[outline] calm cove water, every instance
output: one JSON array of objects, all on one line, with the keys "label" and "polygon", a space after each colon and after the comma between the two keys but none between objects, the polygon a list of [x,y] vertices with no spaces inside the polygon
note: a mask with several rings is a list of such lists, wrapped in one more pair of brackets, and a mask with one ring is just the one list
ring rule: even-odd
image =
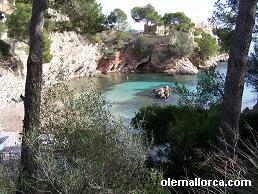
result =
[{"label": "calm cove water", "polygon": [[[84,85],[88,83],[89,81],[93,81],[99,89],[103,91],[107,98],[112,104],[111,113],[116,117],[123,117],[125,122],[129,125],[131,119],[140,107],[156,103],[161,105],[170,104],[177,104],[177,99],[176,95],[172,95],[169,100],[165,101],[155,98],[155,97],[152,91],[155,89],[165,85],[172,86],[177,82],[179,84],[183,84],[189,89],[194,90],[196,86],[198,78],[204,75],[202,71],[196,75],[182,75],[170,76],[162,74],[147,73],[141,74],[140,73],[134,74],[125,74],[115,73],[100,75],[89,80],[89,78],[83,78],[77,79],[72,81],[71,84],[77,88],[79,88]],[[246,107],[252,107],[256,102],[256,94],[252,92],[254,88],[246,85],[245,87],[243,99],[243,109]],[[217,66],[217,71],[226,74],[226,63],[222,63]]]}]

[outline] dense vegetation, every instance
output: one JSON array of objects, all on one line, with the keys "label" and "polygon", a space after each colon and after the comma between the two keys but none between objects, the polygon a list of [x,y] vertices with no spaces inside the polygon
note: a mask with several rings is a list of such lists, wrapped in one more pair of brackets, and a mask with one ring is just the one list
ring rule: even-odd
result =
[{"label": "dense vegetation", "polygon": [[215,38],[210,35],[211,34],[206,33],[202,33],[202,37],[196,41],[198,42],[201,56],[202,59],[205,60],[214,55],[217,53],[218,49],[217,43]]},{"label": "dense vegetation", "polygon": [[187,33],[181,32],[173,31],[171,35],[172,35],[173,39],[173,43],[169,44],[167,47],[168,52],[170,57],[177,58],[175,59],[179,58],[179,59],[183,57],[188,56],[193,50],[193,42],[192,40]]},{"label": "dense vegetation", "polygon": [[11,55],[10,51],[11,47],[10,44],[9,44],[2,40],[0,40],[0,56],[10,56]]},{"label": "dense vegetation", "polygon": [[147,38],[143,35],[141,35],[137,37],[135,45],[136,55],[137,53],[138,58],[142,59],[145,58],[151,54],[151,48],[150,43],[149,45]]},{"label": "dense vegetation", "polygon": [[103,25],[105,21],[105,17],[103,13],[101,12],[101,8],[99,4],[94,0],[77,0],[73,1],[65,0],[64,1],[60,0],[57,0],[52,2],[50,6],[56,10],[60,10],[63,14],[68,16],[70,21],[60,22],[61,23],[67,27],[67,30],[73,30],[86,34],[94,34],[98,32],[100,32],[105,29],[104,25]]}]

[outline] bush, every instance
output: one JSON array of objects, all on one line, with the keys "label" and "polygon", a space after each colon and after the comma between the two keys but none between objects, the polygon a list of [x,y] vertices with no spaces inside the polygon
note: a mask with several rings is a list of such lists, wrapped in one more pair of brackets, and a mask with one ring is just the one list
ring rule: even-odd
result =
[{"label": "bush", "polygon": [[203,29],[201,28],[195,28],[194,31],[194,36],[198,36],[204,33]]},{"label": "bush", "polygon": [[6,28],[5,24],[0,22],[0,38],[2,34],[4,32]]},{"label": "bush", "polygon": [[147,182],[144,187],[144,191],[141,193],[146,194],[171,194],[170,190],[169,189],[162,186],[161,185],[161,181],[164,180],[164,177],[162,172],[160,172],[156,169],[151,169],[150,168],[148,177]]},{"label": "bush", "polygon": [[42,130],[38,133],[33,134],[25,139],[33,148],[37,147],[35,151],[36,159],[39,170],[38,178],[41,191],[49,191],[52,193],[125,193],[132,191],[139,191],[143,189],[144,182],[146,174],[145,161],[146,153],[140,139],[129,134],[127,128],[121,123],[115,122],[108,110],[109,105],[104,97],[97,91],[87,88],[77,95],[65,85],[59,84],[49,89],[44,95],[41,110],[42,126]]},{"label": "bush", "polygon": [[119,40],[127,41],[131,39],[131,35],[127,32],[123,31],[118,31],[117,38]]},{"label": "bush", "polygon": [[201,38],[198,40],[196,41],[198,42],[200,51],[201,57],[203,60],[207,60],[210,57],[216,54],[218,50],[218,46],[215,38],[213,38],[210,34],[206,33],[203,33]]},{"label": "bush", "polygon": [[10,52],[11,46],[7,43],[4,41],[0,39],[0,56],[10,56],[11,55]]},{"label": "bush", "polygon": [[[3,164],[0,164],[0,193],[8,193],[15,192],[16,188],[15,181],[17,178],[16,174],[12,171],[9,169],[12,167],[8,167]],[[15,168],[11,169],[14,170],[14,169]],[[17,170],[16,168],[15,170]]]},{"label": "bush", "polygon": [[168,45],[167,49],[170,56],[176,59],[179,59],[188,55],[193,51],[193,42],[189,37],[187,33],[179,32],[174,31],[173,33],[173,37],[174,39],[173,43]]},{"label": "bush", "polygon": [[220,107],[213,107],[209,110],[205,110],[200,108],[185,106],[180,107],[171,105],[165,106],[152,105],[147,107],[141,108],[132,121],[133,127],[142,129],[149,143],[152,142],[154,146],[170,144],[170,147],[168,162],[160,164],[158,161],[154,163],[154,167],[161,165],[166,173],[166,177],[175,178],[179,178],[185,175],[185,169],[187,169],[188,175],[187,173],[188,178],[193,176],[193,173],[199,173],[198,169],[196,165],[203,160],[196,151],[196,149],[204,151],[211,149],[210,142],[214,142],[219,132],[217,127],[219,123]]},{"label": "bush", "polygon": [[50,35],[46,30],[44,33],[44,41],[43,56],[43,62],[46,63],[50,63],[53,57],[53,55],[51,53],[51,43],[52,43]]},{"label": "bush", "polygon": [[151,48],[150,43],[149,45],[147,38],[143,35],[141,35],[137,37],[136,41],[134,46],[136,54],[140,60],[141,59],[148,57],[151,53]]}]

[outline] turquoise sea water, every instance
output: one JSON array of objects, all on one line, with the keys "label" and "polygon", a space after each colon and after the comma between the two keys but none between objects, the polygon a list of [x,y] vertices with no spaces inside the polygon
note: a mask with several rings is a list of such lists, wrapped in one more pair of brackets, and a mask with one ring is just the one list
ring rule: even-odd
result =
[{"label": "turquoise sea water", "polygon": [[[112,104],[111,113],[116,117],[123,117],[126,123],[129,123],[134,114],[138,111],[140,107],[156,103],[161,105],[170,104],[177,104],[177,96],[172,93],[172,97],[166,101],[155,98],[153,91],[155,89],[165,85],[172,86],[177,82],[179,84],[184,84],[187,88],[194,91],[199,77],[203,76],[203,72],[201,72],[196,75],[182,75],[170,76],[163,74],[146,73],[142,74],[124,74],[116,73],[101,75],[94,78],[93,79],[99,89],[101,89],[108,99]],[[256,94],[252,92],[253,88],[250,86],[245,86],[244,94],[243,99],[243,108],[248,107],[252,107],[255,103]],[[77,87],[86,83],[90,80],[82,77],[73,81],[73,85]],[[217,70],[221,73],[226,74],[226,63],[218,64]]]}]

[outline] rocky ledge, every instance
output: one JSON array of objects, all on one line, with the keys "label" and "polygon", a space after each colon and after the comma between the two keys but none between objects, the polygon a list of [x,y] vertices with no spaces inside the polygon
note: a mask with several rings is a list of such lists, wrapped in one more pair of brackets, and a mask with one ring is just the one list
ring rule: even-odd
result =
[{"label": "rocky ledge", "polygon": [[[172,75],[177,74],[194,74],[198,73],[200,69],[206,69],[212,66],[216,66],[218,62],[227,61],[229,55],[225,54],[219,54],[210,58],[204,62],[200,61],[198,54],[195,53],[190,56],[184,57],[180,59],[175,59],[171,57],[167,56],[164,57],[164,52],[166,55],[167,49],[167,45],[163,42],[170,42],[169,37],[163,37],[162,39],[159,37],[152,37],[148,39],[149,44],[151,41],[151,52],[147,55],[143,57],[140,57],[134,47],[134,42],[132,42],[125,47],[125,48],[108,55],[108,56],[104,55],[98,60],[97,65],[97,70],[103,73],[116,72],[152,72],[167,73]],[[167,40],[164,39],[167,38]]]}]

